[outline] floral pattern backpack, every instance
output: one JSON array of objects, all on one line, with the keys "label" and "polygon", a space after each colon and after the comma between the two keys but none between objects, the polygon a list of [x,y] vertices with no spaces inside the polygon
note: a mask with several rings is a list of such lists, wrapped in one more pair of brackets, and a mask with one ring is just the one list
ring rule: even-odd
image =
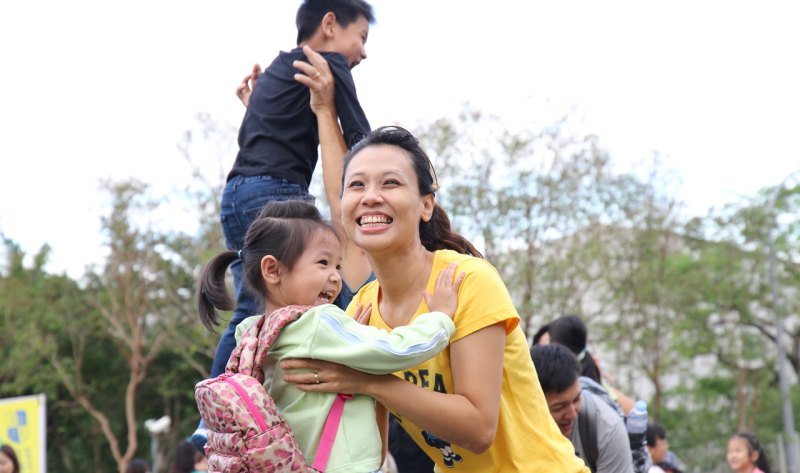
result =
[{"label": "floral pattern backpack", "polygon": [[229,360],[224,373],[215,378],[205,380],[195,385],[195,397],[202,418],[208,430],[208,441],[205,447],[210,473],[281,472],[319,473],[324,471],[342,413],[344,402],[350,396],[338,395],[329,413],[324,428],[321,443],[312,467],[307,464],[288,423],[277,409],[274,401],[263,386],[264,375],[260,367],[282,328],[295,320],[308,310],[308,306],[287,306],[268,315],[264,314],[244,333]]}]

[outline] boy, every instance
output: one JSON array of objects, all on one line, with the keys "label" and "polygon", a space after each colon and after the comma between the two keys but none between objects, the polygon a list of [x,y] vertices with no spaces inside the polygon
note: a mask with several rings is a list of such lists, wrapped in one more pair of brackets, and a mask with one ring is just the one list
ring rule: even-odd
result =
[{"label": "boy", "polygon": [[[281,52],[257,79],[238,135],[239,151],[226,183],[221,200],[220,218],[227,249],[241,250],[247,229],[266,203],[273,200],[314,200],[307,190],[317,161],[317,149],[319,144],[317,120],[310,106],[310,94],[307,87],[294,79],[297,69],[292,65],[295,60],[307,61],[302,47],[307,45],[324,56],[334,78],[336,109],[346,144],[350,146],[370,132],[370,126],[359,103],[350,70],[367,57],[365,47],[370,24],[375,22],[372,8],[365,0],[303,0],[296,17],[298,47],[288,52]],[[234,332],[237,325],[247,317],[258,313],[260,309],[256,300],[243,286],[242,264],[238,260],[230,266],[234,281],[236,308],[217,346],[210,376],[215,377],[223,372],[235,344]],[[202,425],[191,439],[197,445],[204,442]],[[317,72],[308,76],[313,80],[320,76]]]}]

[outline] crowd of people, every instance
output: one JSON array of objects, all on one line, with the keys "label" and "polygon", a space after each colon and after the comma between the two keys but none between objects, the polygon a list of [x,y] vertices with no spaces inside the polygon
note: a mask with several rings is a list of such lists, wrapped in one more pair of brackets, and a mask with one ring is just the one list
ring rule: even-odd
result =
[{"label": "crowd of people", "polygon": [[[326,472],[418,471],[489,471],[637,473],[682,472],[685,468],[668,449],[664,429],[652,422],[639,433],[626,421],[637,403],[610,383],[587,346],[588,330],[579,316],[565,315],[542,327],[530,349],[517,312],[499,273],[466,238],[452,230],[446,211],[437,204],[439,185],[433,164],[413,134],[397,125],[372,129],[358,100],[351,69],[367,57],[365,46],[375,15],[365,0],[304,0],[297,11],[297,48],[279,54],[264,71],[256,64],[235,91],[246,109],[238,137],[239,149],[221,198],[220,219],[227,249],[207,263],[196,292],[201,321],[210,329],[222,322],[216,310],[233,311],[217,346],[210,376],[222,375],[238,342],[272,314],[287,306],[298,306],[303,315],[279,332],[263,362],[264,387],[291,428],[304,457],[310,461],[323,449],[325,417],[341,394],[346,395],[339,432],[330,449]],[[770,473],[763,453],[752,435],[738,434],[731,439],[727,459],[734,472]],[[307,187],[319,158],[331,222],[324,221]],[[196,448],[212,450],[207,423],[202,419],[191,439]],[[232,273],[234,294],[227,294],[225,272]]]}]

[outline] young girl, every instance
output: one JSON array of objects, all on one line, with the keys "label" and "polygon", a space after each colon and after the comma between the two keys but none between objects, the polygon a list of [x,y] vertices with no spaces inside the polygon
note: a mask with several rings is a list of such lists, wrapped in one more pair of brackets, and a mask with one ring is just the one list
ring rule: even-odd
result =
[{"label": "young girl", "polygon": [[[340,291],[342,283],[339,273],[340,243],[333,228],[323,222],[318,210],[311,204],[300,201],[270,202],[249,229],[240,255],[233,251],[223,252],[211,260],[204,270],[197,293],[200,319],[208,327],[219,321],[215,309],[229,310],[233,304],[224,281],[225,270],[232,261],[241,257],[245,284],[266,303],[267,314],[287,305],[315,306],[284,328],[271,348],[264,365],[267,388],[292,429],[307,462],[311,462],[317,450],[327,413],[334,401],[335,394],[305,392],[282,380],[284,372],[276,365],[284,359],[297,357],[333,361],[370,373],[389,373],[416,365],[435,355],[446,346],[455,329],[451,316],[457,307],[457,292],[463,276],[454,279],[455,266],[443,272],[432,292],[424,296],[431,310],[413,324],[391,333],[361,324],[331,303]],[[380,469],[385,445],[386,425],[377,426],[375,400],[360,394],[347,402],[326,470],[330,472],[371,472]],[[258,318],[253,316],[243,321],[236,331],[240,334]],[[371,310],[356,310],[356,317],[364,321]],[[324,377],[315,372],[310,372],[315,383],[325,382]]]},{"label": "young girl", "polygon": [[726,458],[729,465],[734,473],[772,473],[765,454],[758,440],[754,435],[747,433],[738,433],[729,439]]},{"label": "young girl", "polygon": [[454,315],[456,329],[448,350],[411,369],[384,376],[365,374],[336,364],[311,359],[283,361],[283,370],[317,370],[291,372],[285,378],[307,392],[367,393],[400,417],[403,427],[436,464],[437,471],[484,472],[576,473],[589,471],[575,455],[571,444],[559,431],[548,410],[513,303],[498,273],[466,239],[452,231],[447,215],[435,202],[436,182],[430,161],[414,136],[400,127],[378,128],[354,148],[345,160],[343,192],[341,202],[343,226],[349,240],[366,252],[377,279],[360,290],[349,309],[355,309],[356,304],[371,304],[370,325],[389,331],[398,331],[415,322],[427,308],[419,293],[434,288],[439,275],[455,263],[466,275],[458,293],[458,310]]}]

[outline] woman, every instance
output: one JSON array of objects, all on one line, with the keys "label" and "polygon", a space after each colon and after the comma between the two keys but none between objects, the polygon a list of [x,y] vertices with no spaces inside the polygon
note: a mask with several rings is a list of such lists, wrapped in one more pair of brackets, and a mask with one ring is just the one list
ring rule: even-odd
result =
[{"label": "woman", "polygon": [[[437,185],[432,165],[414,137],[402,128],[386,127],[376,130],[352,149],[345,159],[343,189],[341,201],[342,226],[349,241],[365,252],[377,279],[360,290],[351,305],[372,303],[371,325],[388,330],[407,324],[427,309],[421,294],[432,287],[438,273],[452,263],[458,263],[457,271],[467,274],[459,291],[459,308],[454,317],[456,331],[447,350],[418,367],[392,375],[374,376],[329,363],[312,360],[292,360],[283,363],[285,369],[317,370],[318,382],[313,372],[296,372],[284,378],[306,391],[357,393],[369,394],[399,417],[404,428],[441,469],[458,465],[459,471],[489,471],[572,472],[587,471],[550,417],[528,350],[527,340],[518,325],[519,317],[496,270],[486,262],[467,240],[451,231],[447,214],[434,202]],[[320,123],[320,136],[325,160],[324,127]]]}]

